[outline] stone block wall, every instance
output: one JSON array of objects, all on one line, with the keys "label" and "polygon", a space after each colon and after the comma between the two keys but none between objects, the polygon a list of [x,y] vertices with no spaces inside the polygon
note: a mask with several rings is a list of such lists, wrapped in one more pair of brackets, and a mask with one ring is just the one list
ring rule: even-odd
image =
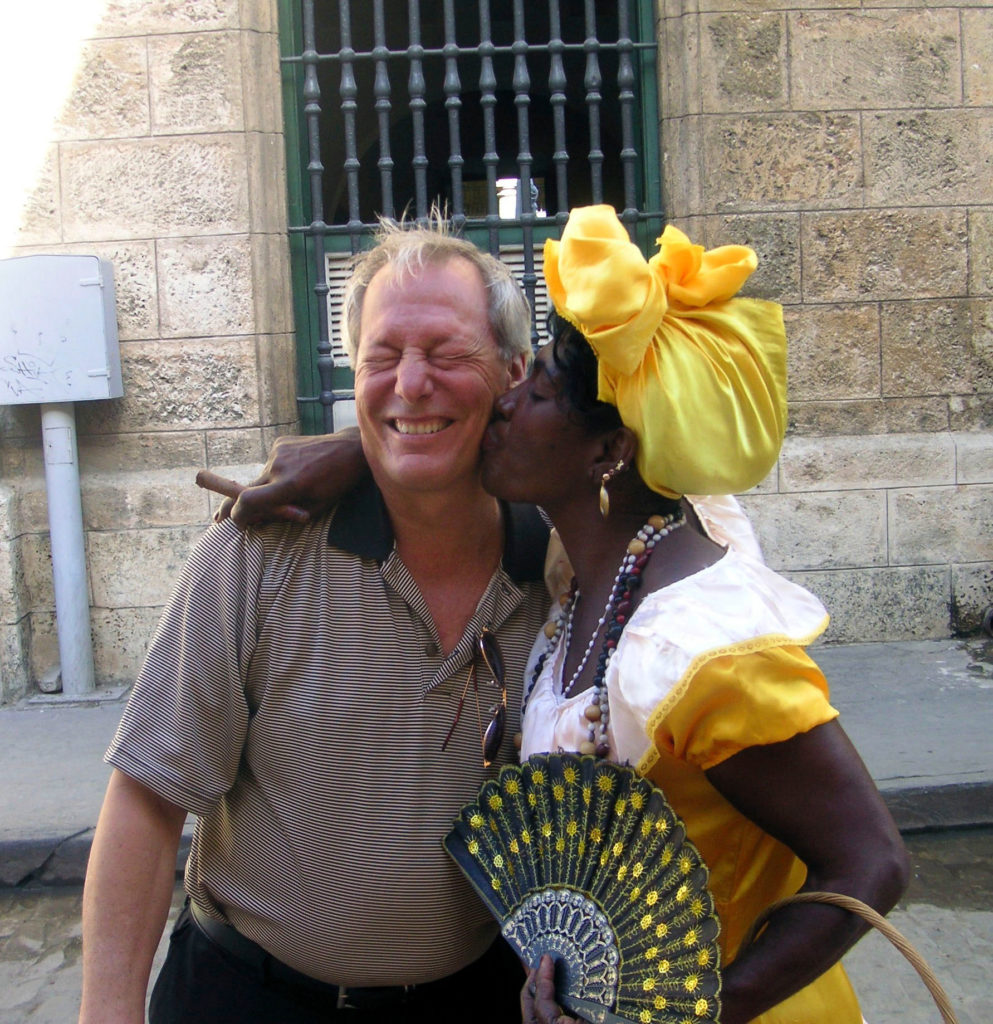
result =
[{"label": "stone block wall", "polygon": [[[771,562],[821,594],[834,616],[833,639],[862,640],[939,636],[976,627],[993,594],[993,241],[993,6],[908,0],[657,0],[665,199],[671,218],[704,244],[747,241],[762,257],[750,293],[784,302],[792,343],[789,435],[777,471],[745,498]],[[96,675],[103,684],[131,681],[169,590],[194,539],[209,520],[212,500],[192,483],[202,465],[242,479],[251,476],[276,434],[296,428],[293,330],[286,233],[284,152],[275,0],[109,0],[78,50],[78,69],[67,101],[49,126],[47,150],[13,238],[0,238],[0,256],[87,252],[114,264],[125,395],[119,400],[78,404],[76,409]],[[0,406],[0,703],[25,696],[58,661],[39,412],[35,406]]]},{"label": "stone block wall", "polygon": [[[50,144],[15,237],[0,239],[4,257],[43,253],[87,253],[109,259],[114,267],[124,387],[122,399],[75,405],[96,675],[100,684],[131,682],[174,579],[195,539],[210,521],[211,499],[193,483],[197,469],[206,466],[243,479],[253,474],[276,434],[296,428],[295,357],[286,234],[284,150],[275,0],[112,0],[78,48],[79,65],[68,99],[49,129]],[[38,406],[0,406],[0,703],[22,697],[59,662]]]},{"label": "stone block wall", "polygon": [[909,0],[765,0],[659,0],[664,186],[669,217],[708,246],[734,241],[754,245],[761,265],[746,290],[784,303],[790,342],[789,434],[777,469],[743,501],[752,513],[769,562],[821,595],[832,614],[833,640],[911,639],[974,631],[993,600],[993,153],[993,5]]}]

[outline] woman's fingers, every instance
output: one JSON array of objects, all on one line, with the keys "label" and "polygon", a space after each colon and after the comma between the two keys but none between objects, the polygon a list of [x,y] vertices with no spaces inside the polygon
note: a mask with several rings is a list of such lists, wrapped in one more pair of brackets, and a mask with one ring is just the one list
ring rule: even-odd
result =
[{"label": "woman's fingers", "polygon": [[538,1024],[535,1007],[536,982],[537,970],[533,968],[528,974],[520,995],[522,1024]]},{"label": "woman's fingers", "polygon": [[548,954],[544,954],[534,975],[534,1013],[538,1024],[580,1024],[579,1020],[564,1014],[562,1008],[557,1002],[555,993],[554,964],[553,958]]},{"label": "woman's fingers", "polygon": [[216,524],[230,518],[231,510],[235,503],[235,499],[231,498],[225,498],[220,505],[215,511],[212,519]]}]

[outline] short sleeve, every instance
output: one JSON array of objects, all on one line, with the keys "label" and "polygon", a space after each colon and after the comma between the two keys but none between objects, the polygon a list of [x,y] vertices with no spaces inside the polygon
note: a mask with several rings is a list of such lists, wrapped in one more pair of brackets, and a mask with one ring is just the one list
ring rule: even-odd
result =
[{"label": "short sleeve", "polygon": [[250,714],[244,681],[253,650],[256,623],[255,604],[245,598],[257,590],[262,568],[261,547],[253,533],[242,534],[230,523],[212,527],[198,542],[178,580],[158,626],[105,760],[174,804],[196,814],[206,814],[235,781]]},{"label": "short sleeve", "polygon": [[725,655],[705,663],[693,678],[687,690],[656,727],[653,738],[657,748],[706,771],[747,747],[781,742],[837,717],[838,712],[829,703],[828,685],[821,671],[800,646],[784,646],[753,653]]}]

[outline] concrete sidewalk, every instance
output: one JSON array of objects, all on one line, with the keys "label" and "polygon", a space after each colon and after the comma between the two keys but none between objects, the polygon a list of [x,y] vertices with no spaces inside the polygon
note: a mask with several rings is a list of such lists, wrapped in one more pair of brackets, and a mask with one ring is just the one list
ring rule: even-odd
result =
[{"label": "concrete sidewalk", "polygon": [[[817,646],[812,653],[826,672],[842,722],[878,784],[901,829],[909,831],[993,823],[993,639],[974,639]],[[104,703],[74,704],[25,704],[0,710],[0,886],[80,884],[110,769],[101,760],[121,715],[124,698]]]}]

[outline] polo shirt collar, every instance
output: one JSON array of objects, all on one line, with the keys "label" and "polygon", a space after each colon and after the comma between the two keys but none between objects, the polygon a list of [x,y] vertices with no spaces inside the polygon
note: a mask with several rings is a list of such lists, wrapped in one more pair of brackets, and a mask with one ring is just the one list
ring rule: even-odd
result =
[{"label": "polo shirt collar", "polygon": [[[340,501],[329,525],[328,544],[362,558],[373,559],[380,563],[386,560],[394,548],[394,535],[385,503],[372,477],[368,477]],[[502,565],[508,576],[517,584],[542,580],[549,529],[535,506],[526,504],[501,502],[505,532]]]}]

